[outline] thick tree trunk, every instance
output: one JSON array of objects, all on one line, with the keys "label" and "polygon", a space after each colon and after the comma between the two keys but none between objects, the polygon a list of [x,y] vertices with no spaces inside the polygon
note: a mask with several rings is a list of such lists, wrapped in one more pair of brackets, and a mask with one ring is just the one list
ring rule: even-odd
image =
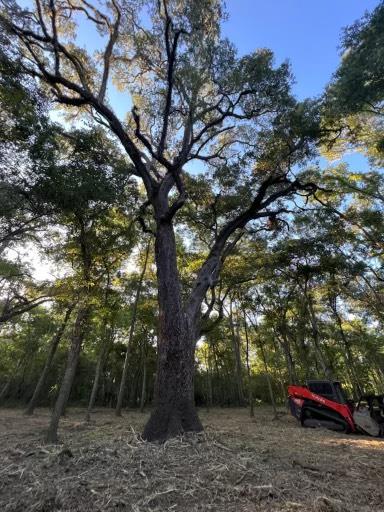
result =
[{"label": "thick tree trunk", "polygon": [[66,407],[74,379],[83,340],[84,339],[89,321],[90,311],[90,305],[86,303],[79,305],[78,311],[73,332],[71,338],[71,344],[68,356],[67,365],[60,389],[51,418],[51,420],[46,438],[47,442],[56,443],[58,439],[57,434],[58,427],[61,416]]},{"label": "thick tree trunk", "polygon": [[32,397],[29,402],[24,414],[29,415],[33,415],[35,407],[37,406],[40,396],[46,381],[47,376],[49,371],[58,346],[64,333],[67,323],[69,319],[74,306],[71,305],[66,312],[63,320],[57,331],[54,335],[51,341],[46,361],[39,379],[36,386]]},{"label": "thick tree trunk", "polygon": [[373,365],[372,365],[376,370],[377,375],[381,384],[381,389],[383,392],[384,386],[384,373],[383,369],[379,365],[375,364]]},{"label": "thick tree trunk", "polygon": [[195,370],[194,359],[195,343],[197,330],[194,319],[188,318],[182,305],[180,283],[177,268],[175,239],[172,224],[164,220],[159,220],[157,227],[155,250],[157,269],[159,314],[158,350],[157,371],[154,396],[155,406],[144,430],[143,437],[150,441],[162,441],[187,431],[202,431],[202,425],[198,417],[194,402],[194,374]]},{"label": "thick tree trunk", "polygon": [[132,316],[126,352],[120,384],[115,413],[116,416],[121,416],[121,413],[127,380],[129,360],[132,342],[136,323],[138,302],[139,303],[142,286],[143,281],[147,266],[150,248],[150,241],[148,241],[145,255],[145,259],[138,283],[133,306]]}]

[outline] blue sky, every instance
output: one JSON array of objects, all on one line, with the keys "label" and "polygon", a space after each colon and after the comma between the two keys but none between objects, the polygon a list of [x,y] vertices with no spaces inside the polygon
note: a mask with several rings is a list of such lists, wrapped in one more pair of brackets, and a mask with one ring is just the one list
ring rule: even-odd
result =
[{"label": "blue sky", "polygon": [[[298,99],[320,95],[340,62],[340,37],[344,28],[363,16],[366,11],[372,11],[378,4],[379,0],[226,0],[229,17],[223,28],[223,34],[236,44],[241,55],[262,47],[270,48],[274,52],[277,64],[288,59],[291,65],[295,81],[293,89]],[[366,171],[369,167],[367,160],[360,154],[344,155],[343,160],[359,171]],[[321,164],[327,165],[323,158]]]},{"label": "blue sky", "polygon": [[294,91],[299,98],[321,94],[324,87],[337,67],[340,58],[338,49],[342,28],[361,18],[366,10],[371,11],[379,4],[378,0],[226,0],[229,19],[224,26],[224,34],[235,43],[241,53],[248,53],[259,47],[265,47],[273,50],[279,63],[287,58],[291,63],[296,80]]}]

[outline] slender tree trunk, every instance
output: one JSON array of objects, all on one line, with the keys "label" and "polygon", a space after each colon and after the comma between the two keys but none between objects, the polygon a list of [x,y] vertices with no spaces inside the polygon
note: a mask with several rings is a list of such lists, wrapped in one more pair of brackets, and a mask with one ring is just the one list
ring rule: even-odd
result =
[{"label": "slender tree trunk", "polygon": [[227,366],[224,366],[225,372],[225,378],[223,379],[224,385],[223,387],[224,391],[223,400],[223,404],[225,407],[229,407],[233,404],[238,402],[238,392],[237,388],[234,388],[233,381],[233,371],[232,366],[229,370]]},{"label": "slender tree trunk", "polygon": [[26,355],[24,354],[19,360],[15,368],[13,373],[3,387],[0,393],[0,403],[6,398],[8,394],[11,387],[12,383],[17,375],[18,372],[21,367],[24,363],[26,359]]},{"label": "slender tree trunk", "polygon": [[232,301],[230,298],[230,309],[229,320],[231,332],[232,346],[234,355],[235,365],[235,371],[236,385],[238,397],[238,401],[239,405],[244,405],[244,394],[242,378],[242,369],[240,349],[240,339],[238,329],[238,322],[235,330],[233,318],[233,308]]},{"label": "slender tree trunk", "polygon": [[126,386],[129,362],[131,348],[135,327],[137,315],[137,309],[140,297],[142,286],[143,281],[146,271],[150,248],[150,241],[148,241],[145,254],[145,259],[138,283],[134,302],[133,306],[132,317],[126,351],[121,379],[120,384],[115,413],[116,416],[121,416],[121,413],[125,391]]},{"label": "slender tree trunk", "polygon": [[95,371],[95,375],[91,392],[87,409],[85,420],[86,422],[90,422],[90,416],[94,406],[97,394],[99,383],[105,356],[106,350],[106,344],[104,344],[100,351],[97,362]]},{"label": "slender tree trunk", "polygon": [[254,409],[253,392],[252,385],[251,370],[249,352],[249,340],[247,323],[245,310],[244,312],[243,310],[244,321],[244,325],[246,341],[246,361],[248,381],[248,398],[250,410],[250,417],[254,417]]},{"label": "slender tree trunk", "polygon": [[144,430],[143,437],[150,441],[162,441],[186,431],[202,431],[202,425],[198,417],[194,402],[194,375],[195,369],[194,358],[195,346],[198,330],[195,318],[189,318],[185,312],[182,304],[180,282],[177,267],[175,238],[172,224],[165,220],[159,220],[157,226],[155,252],[157,268],[159,315],[158,350],[157,367],[154,395],[155,406]]},{"label": "slender tree trunk", "polygon": [[221,373],[219,370],[218,357],[216,351],[216,347],[214,342],[212,340],[212,345],[211,345],[214,363],[215,373],[216,379],[218,384],[218,388],[219,392],[218,391],[220,405],[223,406],[224,404],[224,400],[225,392],[223,388],[223,384],[222,380]]},{"label": "slender tree trunk", "polygon": [[142,385],[141,391],[140,406],[140,412],[144,412],[144,410],[146,399],[146,389],[147,371],[147,367],[146,358],[144,354],[143,364],[143,368]]},{"label": "slender tree trunk", "polygon": [[47,442],[56,443],[58,439],[57,434],[58,427],[61,415],[65,409],[70,393],[74,379],[83,340],[87,330],[90,314],[90,304],[84,303],[79,305],[78,311],[73,332],[71,338],[71,344],[68,356],[67,365],[52,415],[50,425],[46,436]]},{"label": "slender tree trunk", "polygon": [[[267,382],[268,390],[274,414],[273,419],[277,419],[278,415],[277,411],[275,398],[272,385],[270,374],[268,366],[265,352],[263,344],[259,338],[258,330],[257,329],[257,325],[251,319],[251,324],[252,324],[256,333],[256,339],[260,340],[255,342],[259,346],[262,358],[265,373]],[[287,392],[286,391],[283,385],[283,393]]]},{"label": "slender tree trunk", "polygon": [[[274,419],[277,419],[278,417],[275,398],[272,385],[270,374],[268,367],[265,353],[264,346],[260,342],[260,346],[262,357],[267,382],[268,390],[273,410],[274,415]],[[286,392],[285,388],[283,391]]]},{"label": "slender tree trunk", "polygon": [[37,406],[40,396],[46,381],[47,376],[52,364],[52,362],[64,332],[72,311],[75,305],[71,305],[66,312],[63,320],[57,331],[54,335],[51,341],[46,361],[39,379],[36,386],[32,397],[29,402],[24,414],[29,415],[33,415],[35,407]]},{"label": "slender tree trunk", "polygon": [[0,403],[5,399],[8,393],[12,383],[12,378],[9,378],[9,379],[4,385],[0,393]]},{"label": "slender tree trunk", "polygon": [[283,325],[279,327],[279,332],[280,336],[276,336],[279,343],[283,350],[284,355],[286,362],[289,378],[289,384],[293,384],[297,383],[297,379],[294,362],[292,356],[290,345],[288,338],[286,334],[285,326]]},{"label": "slender tree trunk", "polygon": [[300,300],[299,305],[297,319],[298,330],[297,345],[301,363],[302,367],[304,367],[305,377],[306,382],[310,377],[310,366],[309,353],[308,347],[306,344],[307,320],[307,309],[305,300]]},{"label": "slender tree trunk", "polygon": [[[337,310],[337,306],[336,301],[333,305],[331,300],[330,302],[330,306],[334,317],[338,326],[341,338],[343,342],[345,353],[344,361],[348,371],[356,399],[363,395],[363,391],[361,383],[357,373],[351,348],[349,341],[346,336],[342,324],[342,320]],[[338,299],[335,297],[335,301]]]},{"label": "slender tree trunk", "polygon": [[[287,384],[289,384],[286,379],[284,374],[282,370],[278,364],[276,364],[275,369],[277,373],[277,377],[273,379],[280,383],[281,390],[281,394],[282,402],[284,402],[287,395]],[[275,337],[274,336],[272,340],[274,351],[274,360],[277,361],[280,353],[280,349]],[[272,375],[272,373],[269,369],[269,374]],[[284,367],[287,368],[287,365]]]},{"label": "slender tree trunk", "polygon": [[[95,375],[92,388],[87,410],[85,420],[86,422],[90,422],[90,416],[95,403],[99,385],[99,383],[112,341],[113,341],[114,334],[113,319],[111,322],[108,313],[105,313],[103,320],[103,329],[102,340],[95,371]],[[104,299],[104,306],[107,311],[109,310],[109,303],[111,280],[110,269],[106,263],[105,267],[106,271],[106,285]],[[110,325],[108,329],[108,323],[110,321]]]},{"label": "slender tree trunk", "polygon": [[209,347],[208,350],[208,354],[205,354],[206,376],[206,408],[208,413],[210,409],[210,407],[212,407],[212,394],[213,396],[212,387],[212,379],[210,362],[209,353]]},{"label": "slender tree trunk", "polygon": [[132,373],[132,377],[131,384],[129,391],[129,394],[127,402],[128,403],[128,407],[135,408],[137,405],[140,398],[139,395],[139,385],[140,379],[142,372],[142,368],[141,370],[140,365],[139,364],[136,368],[135,372]]},{"label": "slender tree trunk", "polygon": [[384,389],[384,377],[383,373],[381,369],[378,365],[373,362],[371,363],[372,369],[372,375],[375,381],[376,385],[376,387],[379,393],[383,393]]},{"label": "slender tree trunk", "polygon": [[109,349],[113,338],[113,329],[110,329],[110,331],[107,335],[107,339],[105,339],[100,350],[96,366],[94,379],[91,393],[86,414],[86,422],[90,422],[90,416],[94,406],[96,398],[99,385],[100,378],[102,373]]},{"label": "slender tree trunk", "polygon": [[334,377],[333,372],[322,351],[320,344],[320,334],[317,320],[315,312],[313,308],[312,302],[305,289],[304,294],[308,309],[309,317],[312,329],[312,336],[313,338],[316,357],[323,371],[325,376],[329,381],[334,382]]},{"label": "slender tree trunk", "polygon": [[383,392],[384,386],[384,373],[383,369],[377,364],[372,366],[376,366],[376,373],[378,377],[379,381],[381,385],[381,389]]}]

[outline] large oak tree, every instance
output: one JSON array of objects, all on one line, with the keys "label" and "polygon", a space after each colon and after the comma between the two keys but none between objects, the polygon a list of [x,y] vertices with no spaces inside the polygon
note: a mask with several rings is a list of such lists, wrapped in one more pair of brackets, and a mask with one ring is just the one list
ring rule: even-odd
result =
[{"label": "large oak tree", "polygon": [[[199,335],[203,301],[207,294],[212,294],[224,260],[236,244],[247,226],[273,219],[289,210],[285,202],[298,194],[309,195],[317,188],[299,175],[300,166],[313,154],[318,121],[315,104],[308,101],[298,103],[289,91],[292,79],[287,63],[274,67],[272,52],[263,49],[239,58],[233,45],[220,35],[220,25],[225,15],[221,0],[117,0],[94,2],[83,0],[37,0],[33,11],[21,9],[15,2],[3,0],[2,24],[7,34],[6,51],[22,68],[24,73],[35,77],[56,102],[99,123],[120,142],[132,162],[135,174],[142,180],[147,198],[140,210],[142,226],[154,233],[159,306],[158,361],[154,408],[143,435],[147,440],[163,440],[184,431],[197,431],[202,429],[193,400],[194,352]],[[214,229],[209,230],[210,248],[190,290],[182,290],[177,264],[175,234],[178,212],[188,200],[189,176],[199,172],[210,185],[219,215]],[[131,99],[133,107],[123,122],[108,101],[112,82]],[[95,30],[98,47],[92,55],[79,45],[76,33]]]}]

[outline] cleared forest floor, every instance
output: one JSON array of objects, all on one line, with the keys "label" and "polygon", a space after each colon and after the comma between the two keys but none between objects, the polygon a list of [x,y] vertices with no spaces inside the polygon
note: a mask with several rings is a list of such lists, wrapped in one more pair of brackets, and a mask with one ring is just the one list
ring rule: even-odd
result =
[{"label": "cleared forest floor", "polygon": [[317,512],[384,511],[384,441],[367,437],[346,435],[323,430],[301,429],[293,418],[285,414],[277,421],[272,421],[270,408],[256,408],[254,419],[250,419],[246,410],[228,409],[200,410],[206,433],[171,440],[162,445],[150,444],[142,441],[139,434],[147,416],[138,412],[125,412],[123,418],[115,418],[112,410],[96,409],[90,426],[83,422],[84,410],[71,408],[62,422],[60,433],[63,445],[43,445],[42,440],[49,418],[48,409],[39,409],[34,417],[23,417],[20,410],[0,409],[0,508],[1,512],[106,511],[189,511],[241,512],[266,511],[312,511]]}]

